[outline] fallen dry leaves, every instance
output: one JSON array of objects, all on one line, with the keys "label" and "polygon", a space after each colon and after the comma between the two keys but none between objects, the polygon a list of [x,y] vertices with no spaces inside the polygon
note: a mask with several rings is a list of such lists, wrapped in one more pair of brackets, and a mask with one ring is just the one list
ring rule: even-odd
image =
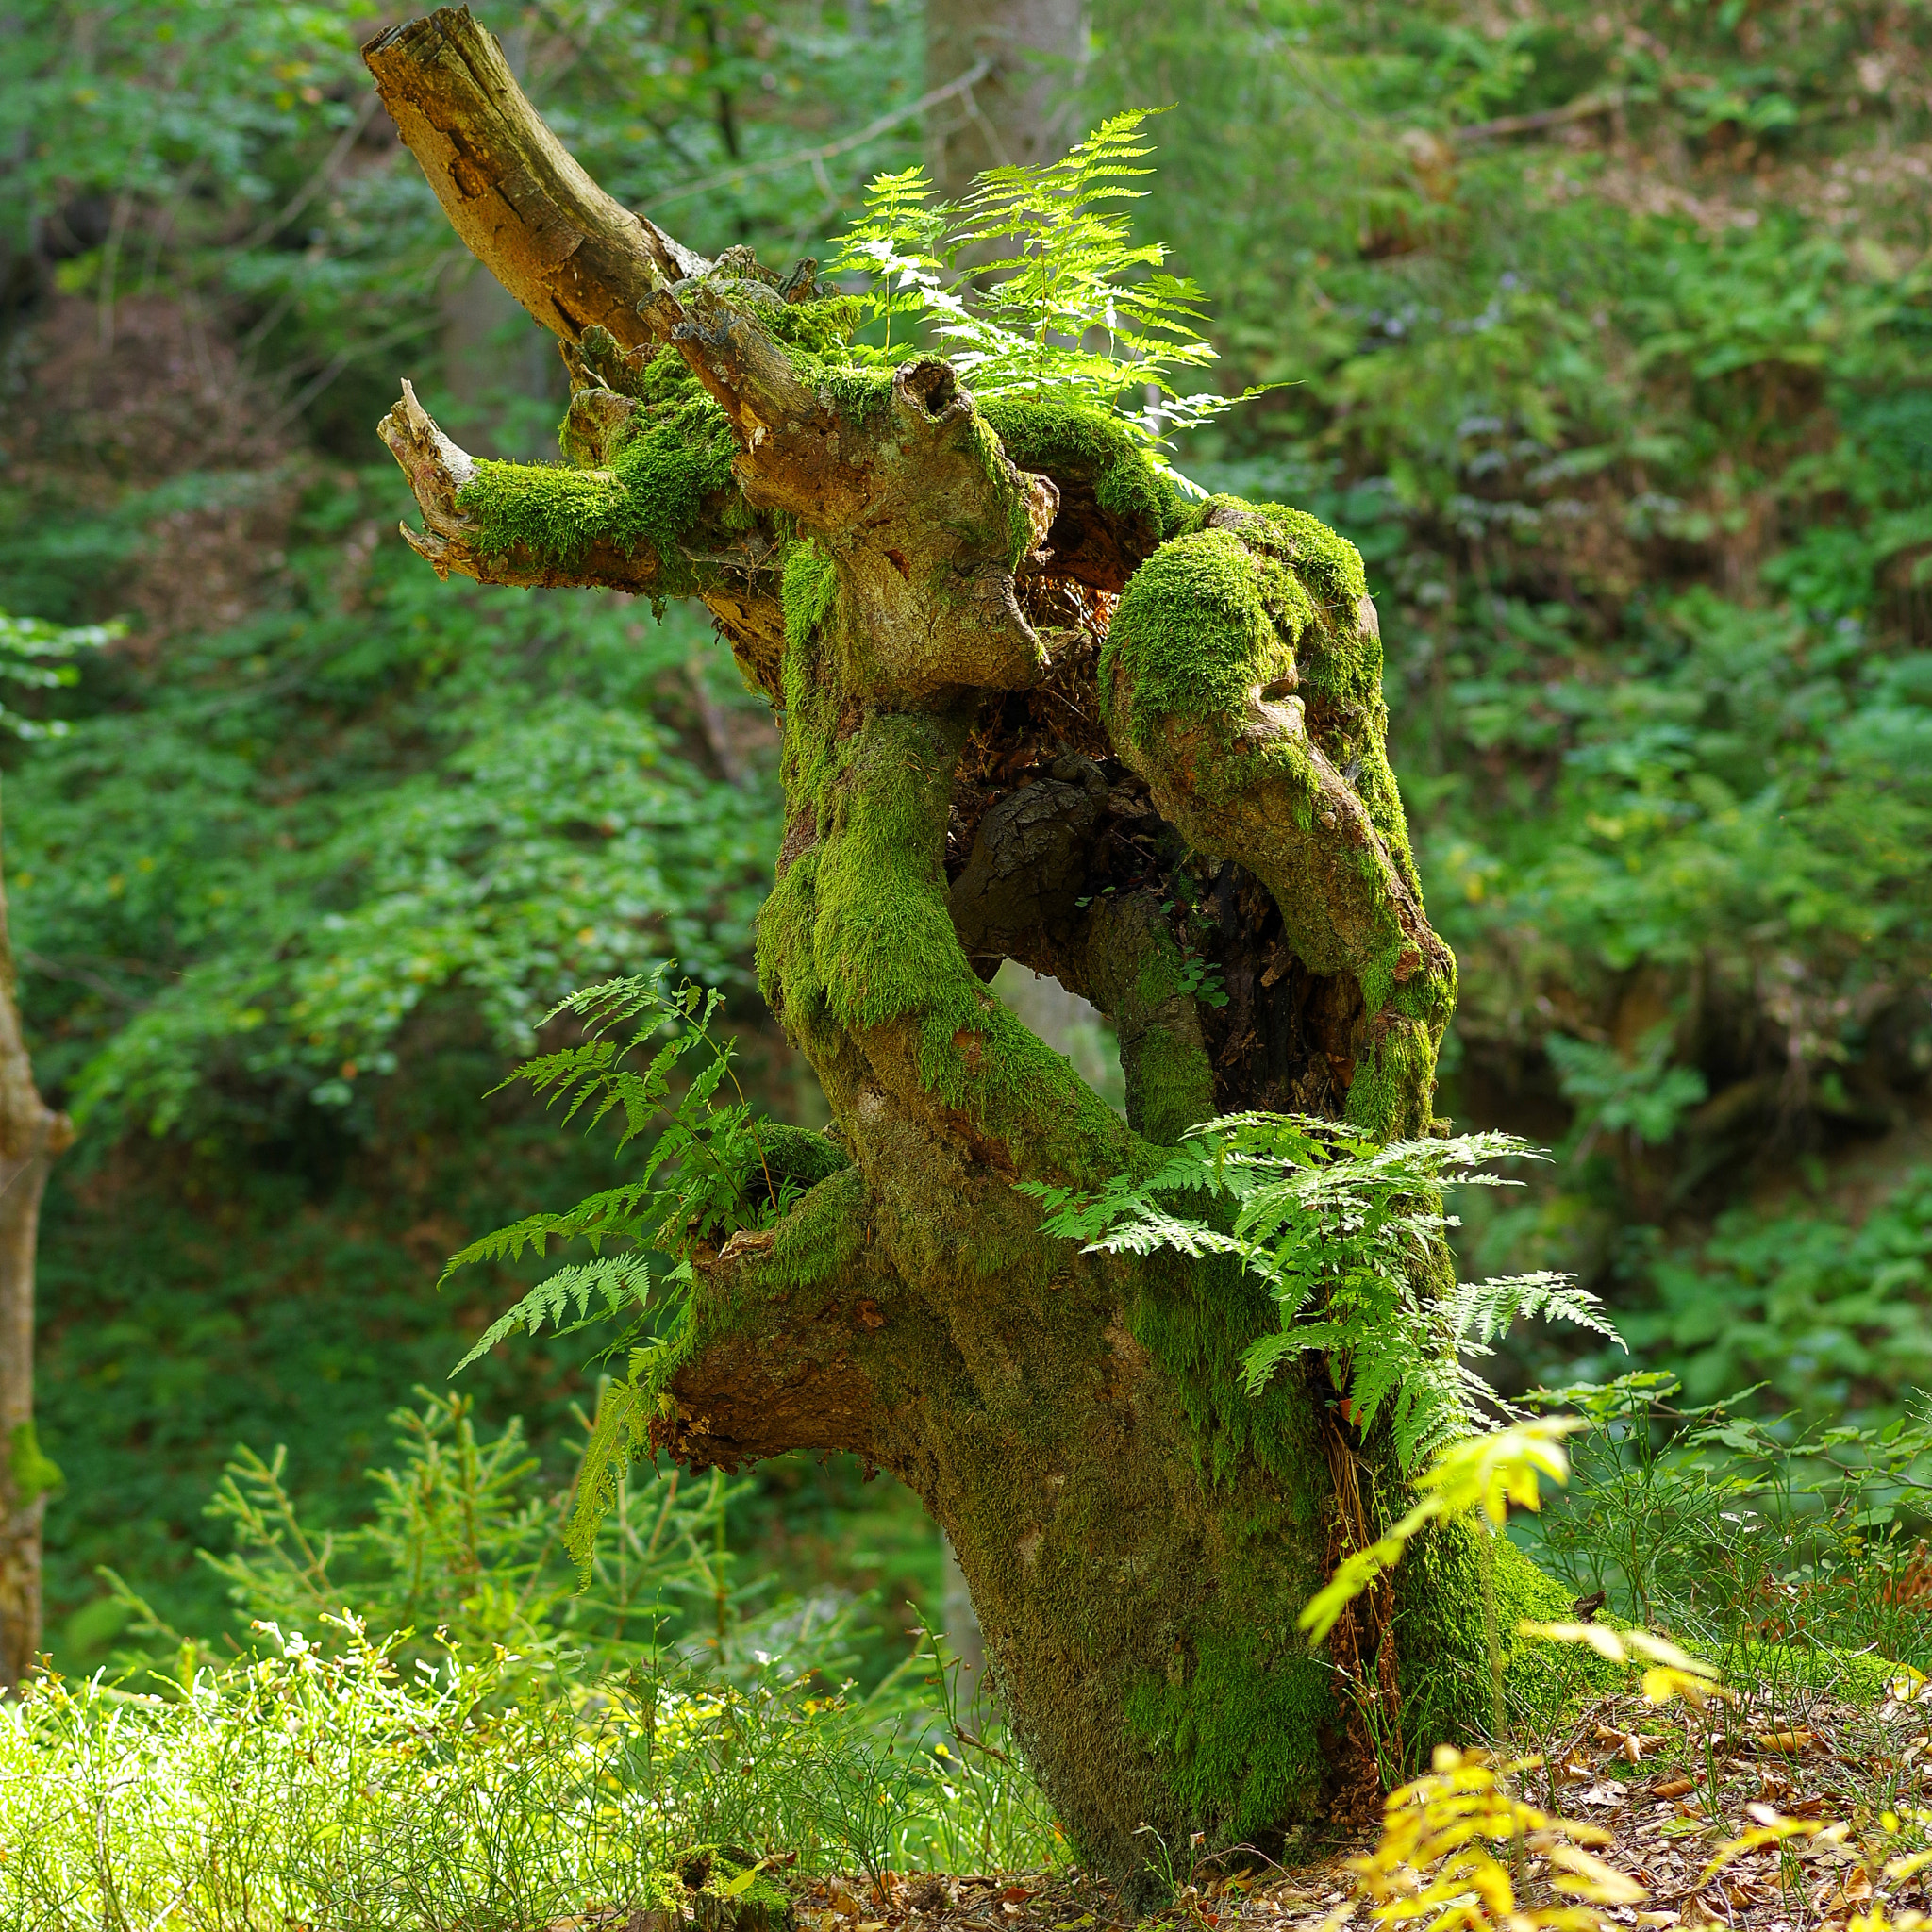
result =
[{"label": "fallen dry leaves", "polygon": [[[1635,1696],[1600,1701],[1550,1738],[1516,1741],[1542,1763],[1523,1774],[1524,1799],[1590,1827],[1591,1857],[1633,1888],[1624,1902],[1596,1907],[1604,1925],[1649,1932],[1873,1932],[1913,1926],[1915,1915],[1932,1908],[1924,1885],[1932,1871],[1932,1709],[1911,1692],[1874,1706],[1812,1690],[1667,1713]],[[1074,1874],[894,1876],[882,1896],[851,1881],[817,1881],[799,1891],[800,1932],[1366,1932],[1394,1922],[1364,1895],[1349,1862],[1370,1851],[1372,1841],[1358,1839],[1291,1851],[1279,1862],[1238,1858],[1199,1868],[1173,1904],[1150,1917],[1130,1907],[1112,1887]],[[1574,1903],[1555,1888],[1564,1864],[1526,1856],[1514,1907],[1521,1917]]]}]

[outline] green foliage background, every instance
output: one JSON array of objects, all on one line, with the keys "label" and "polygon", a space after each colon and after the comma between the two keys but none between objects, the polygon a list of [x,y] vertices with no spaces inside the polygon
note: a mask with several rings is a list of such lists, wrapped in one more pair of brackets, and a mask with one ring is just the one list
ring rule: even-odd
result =
[{"label": "green foliage background", "polygon": [[[1924,1128],[1932,1056],[1932,9],[1921,0],[1094,1],[1081,119],[1153,105],[1160,171],[1136,218],[1209,293],[1221,386],[1280,385],[1189,442],[1189,475],[1313,509],[1361,545],[1383,618],[1396,747],[1434,913],[1463,965],[1443,1110],[1559,1145],[1524,1208],[1471,1218],[1469,1271],[1565,1267],[1610,1300],[1639,1353],[1707,1394],[1763,1379],[1768,1402],[1886,1410],[1932,1365],[1932,1141]],[[509,1101],[478,1102],[563,990],[673,958],[730,995],[760,1097],[811,1124],[816,1092],[758,1014],[744,956],[774,841],[771,740],[690,619],[620,602],[440,586],[389,534],[408,497],[370,435],[402,372],[469,447],[522,455],[539,446],[561,390],[513,311],[477,336],[454,242],[411,163],[368,117],[349,12],[334,6],[29,3],[9,12],[0,79],[0,608],[65,622],[126,616],[131,636],[37,704],[74,734],[4,751],[9,891],[42,1082],[85,1119],[49,1197],[42,1241],[42,1439],[70,1479],[47,1530],[56,1648],[84,1663],[112,1633],[92,1569],[109,1560],[185,1628],[220,1615],[199,1510],[235,1441],[291,1444],[291,1479],[339,1515],[360,1507],[391,1407],[444,1371],[511,1280],[477,1281],[474,1304],[429,1294],[441,1257],[479,1229],[608,1179],[605,1157]],[[873,173],[918,158],[912,118],[810,164],[729,172],[847,138],[925,86],[913,0],[595,8],[481,8],[558,130],[609,189],[707,251],[746,241],[774,264],[829,251]],[[888,1598],[936,1589],[936,1548],[906,1499],[789,1465],[766,1474],[742,1528],[795,1572],[828,1574],[858,1551]],[[561,1481],[567,1408],[588,1384],[567,1342],[481,1366],[484,1409],[521,1409]]]}]

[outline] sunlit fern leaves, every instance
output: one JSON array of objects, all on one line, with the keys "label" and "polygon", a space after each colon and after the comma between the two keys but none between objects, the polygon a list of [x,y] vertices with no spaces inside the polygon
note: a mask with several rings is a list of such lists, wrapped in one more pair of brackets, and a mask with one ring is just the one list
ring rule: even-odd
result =
[{"label": "sunlit fern leaves", "polygon": [[[601,1355],[633,1351],[676,1324],[694,1279],[691,1257],[702,1247],[720,1244],[740,1227],[762,1224],[788,1208],[798,1190],[773,1182],[765,1162],[760,1122],[731,1074],[732,1042],[711,1033],[721,995],[691,984],[670,993],[658,975],[608,982],[569,995],[545,1019],[570,1014],[585,1024],[587,1039],[525,1061],[501,1084],[525,1083],[571,1120],[583,1115],[587,1131],[614,1117],[622,1124],[618,1153],[657,1128],[635,1177],[560,1210],[527,1215],[472,1242],[446,1262],[442,1281],[465,1267],[545,1255],[552,1243],[585,1242],[595,1258],[565,1267],[538,1284],[492,1323],[452,1373],[462,1370],[522,1328],[534,1336],[548,1323],[565,1333],[613,1318],[625,1324]],[[663,1036],[646,1060],[632,1063]],[[728,1080],[734,1099],[718,1097]],[[604,1439],[601,1416],[593,1452]]]},{"label": "sunlit fern leaves", "polygon": [[883,341],[854,348],[858,358],[891,365],[930,349],[947,356],[977,397],[1023,392],[1115,414],[1161,472],[1192,490],[1174,468],[1166,448],[1171,432],[1209,421],[1243,399],[1210,391],[1183,393],[1174,379],[1217,358],[1202,332],[1204,293],[1192,282],[1166,271],[1164,244],[1134,242],[1129,205],[1147,192],[1132,184],[1151,175],[1144,109],[1115,114],[1060,159],[1034,168],[1004,166],[979,175],[963,202],[934,205],[930,184],[917,167],[873,179],[862,216],[843,236],[831,274],[863,279],[864,321],[881,330]]},{"label": "sunlit fern leaves", "polygon": [[1476,1429],[1483,1409],[1503,1407],[1468,1360],[1517,1319],[1563,1321],[1616,1339],[1595,1297],[1558,1275],[1541,1274],[1459,1286],[1441,1285],[1445,1231],[1457,1223],[1441,1206],[1445,1186],[1519,1186],[1491,1168],[1501,1158],[1541,1158],[1528,1143],[1498,1132],[1381,1144],[1341,1124],[1310,1117],[1246,1112],[1197,1125],[1144,1182],[1119,1175],[1093,1196],[1030,1183],[1022,1189],[1045,1205],[1047,1231],[1103,1251],[1233,1256],[1265,1286],[1276,1304],[1277,1326],[1250,1344],[1241,1361],[1249,1394],[1258,1393],[1283,1364],[1312,1353],[1325,1357],[1351,1420],[1364,1433],[1386,1418],[1401,1466],[1414,1473],[1448,1444]]}]

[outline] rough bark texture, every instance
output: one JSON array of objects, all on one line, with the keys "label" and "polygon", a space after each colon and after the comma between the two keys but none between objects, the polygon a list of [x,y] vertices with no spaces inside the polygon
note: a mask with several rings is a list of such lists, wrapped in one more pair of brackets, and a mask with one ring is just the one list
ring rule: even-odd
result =
[{"label": "rough bark texture", "polygon": [[[1485,1714],[1489,1689],[1476,1565],[1467,1539],[1437,1538],[1319,1654],[1296,1631],[1296,1613],[1340,1556],[1401,1503],[1378,1447],[1357,1441],[1319,1371],[1244,1394],[1238,1358],[1274,1313],[1252,1282],[1223,1267],[1085,1255],[1043,1236],[1027,1181],[1086,1189],[1149,1166],[1186,1127],[1220,1109],[1258,1105],[1342,1116],[1384,1137],[1430,1132],[1435,1053],[1454,1001],[1454,959],[1428,926],[1387,751],[1378,637],[1357,553],[1311,518],[1280,507],[1180,500],[1105,416],[1005,398],[977,404],[941,361],[866,374],[842,355],[846,308],[734,254],[710,266],[602,200],[545,133],[460,8],[381,36],[367,52],[391,109],[467,240],[561,341],[576,384],[560,470],[477,462],[446,441],[408,392],[382,426],[425,511],[416,545],[438,568],[499,582],[608,584],[706,599],[747,678],[783,716],[787,827],[758,939],[763,993],[819,1074],[836,1121],[830,1139],[791,1134],[772,1160],[814,1186],[774,1229],[739,1235],[707,1265],[689,1325],[627,1393],[635,1438],[697,1467],[824,1448],[855,1451],[910,1484],[951,1537],[984,1628],[990,1668],[1032,1762],[1088,1861],[1130,1877],[1161,1838],[1261,1839],[1347,1802],[1375,1738],[1426,1746]],[[1116,1020],[1130,1098],[1124,1123],[985,991],[1002,958],[1051,974]],[[1548,1593],[1504,1553],[1502,1624]]]},{"label": "rough bark texture", "polygon": [[33,1373],[36,1246],[41,1198],[52,1161],[73,1140],[68,1118],[47,1108],[36,1089],[22,1032],[7,926],[4,890],[0,890],[0,1695],[16,1693],[38,1655],[42,1620],[42,1525],[48,1490],[58,1482],[58,1473],[39,1449],[34,1430]]}]

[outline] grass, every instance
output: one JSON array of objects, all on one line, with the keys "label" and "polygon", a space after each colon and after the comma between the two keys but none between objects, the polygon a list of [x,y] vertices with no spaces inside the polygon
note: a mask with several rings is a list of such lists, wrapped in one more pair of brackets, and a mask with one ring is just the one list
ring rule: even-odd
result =
[{"label": "grass", "polygon": [[692,1670],[673,1652],[618,1676],[558,1690],[519,1672],[513,1654],[419,1656],[409,1667],[355,1619],[334,1618],[311,1640],[264,1624],[261,1656],[129,1684],[42,1678],[21,1703],[0,1707],[0,1924],[125,1927],[538,1927],[606,1909],[620,1916],[696,1903],[680,1872],[697,1847],[729,1845],[795,1874],[858,1874],[874,1888],[905,1870],[1041,1867],[1059,1853],[1049,1817],[996,1729],[968,1748],[945,1698],[889,1697],[854,1702],[770,1659],[741,1684]]},{"label": "grass", "polygon": [[[898,1670],[862,1694],[847,1676],[858,1606],[771,1601],[735,1575],[725,1481],[651,1477],[626,1484],[581,1595],[557,1546],[565,1500],[543,1492],[514,1426],[485,1438],[463,1402],[437,1396],[398,1416],[399,1452],[365,1529],[330,1539],[306,1524],[275,1460],[238,1457],[214,1504],[236,1546],[215,1564],[255,1625],[252,1645],[225,1657],[164,1625],[121,1585],[147,1650],[84,1682],[47,1676],[0,1715],[0,1927],[208,1928],[631,1926],[640,1913],[689,1908],[718,1932],[791,1901],[811,1932],[940,1924],[1045,1932],[1123,1921],[1119,1896],[1081,1879],[997,1712],[962,1694],[958,1662],[924,1625]],[[1666,1377],[1563,1391],[1589,1427],[1573,1441],[1574,1484],[1537,1522],[1536,1553],[1612,1626],[1668,1627],[1720,1666],[1731,1695],[1659,1710],[1570,1645],[1497,1740],[1396,1795],[1378,1853],[1341,1833],[1302,1840],[1293,1873],[1201,1843],[1147,1846],[1167,1922],[1205,1932],[1368,1911],[1393,1925],[1474,1881],[1440,1845],[1490,1843],[1512,1890],[1496,1926],[1569,1925],[1836,1927],[1879,1899],[1898,1924],[1917,1907],[1932,1704],[1916,1666],[1932,1657],[1932,1561],[1920,1539],[1924,1424],[1806,1430],[1714,1408],[1682,1409]],[[1559,1893],[1563,1845],[1620,1875]]]},{"label": "grass", "polygon": [[482,1435],[466,1401],[423,1392],[422,1407],[397,1413],[398,1460],[376,1474],[374,1517],[346,1537],[318,1530],[285,1486],[282,1458],[237,1454],[208,1511],[232,1531],[233,1552],[208,1558],[253,1623],[251,1643],[226,1653],[166,1625],[128,1586],[111,1577],[142,1646],[86,1681],[42,1675],[20,1703],[0,1707],[0,1927],[104,1927],[112,1932],[289,1926],[525,1928],[696,1905],[694,1847],[744,1847],[737,1874],[770,1860],[742,1892],[726,1867],[708,1877],[712,1912],[756,1903],[772,1875],[855,1874],[874,1890],[895,1870],[1041,1867],[1065,1858],[1048,1810],[994,1713],[961,1706],[958,1663],[924,1625],[887,1678],[862,1694],[848,1674],[862,1637],[858,1602],[777,1600],[740,1578],[726,1526],[737,1485],[641,1470],[621,1487],[581,1592],[559,1537],[569,1497],[550,1492],[516,1425]]}]

